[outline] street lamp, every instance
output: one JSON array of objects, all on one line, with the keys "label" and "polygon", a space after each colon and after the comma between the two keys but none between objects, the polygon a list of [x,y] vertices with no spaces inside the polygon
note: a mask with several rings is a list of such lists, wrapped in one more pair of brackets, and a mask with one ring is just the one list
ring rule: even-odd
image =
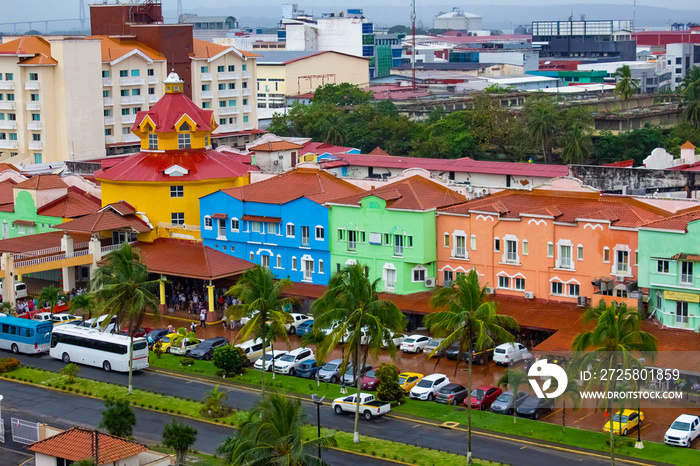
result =
[{"label": "street lamp", "polygon": [[[312,394],[312,400],[317,407],[317,420],[318,436],[319,440],[321,436],[320,415],[320,407],[323,403],[325,396],[319,398],[318,394]],[[321,445],[319,441],[318,448],[318,458],[321,459]]]}]

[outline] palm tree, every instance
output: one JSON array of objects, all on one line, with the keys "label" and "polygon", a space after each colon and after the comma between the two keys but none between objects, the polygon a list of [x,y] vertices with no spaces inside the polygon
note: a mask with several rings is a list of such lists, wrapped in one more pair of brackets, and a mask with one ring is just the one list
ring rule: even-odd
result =
[{"label": "palm tree", "polygon": [[241,426],[237,436],[227,438],[217,449],[217,453],[223,455],[226,466],[258,466],[275,465],[298,466],[325,466],[329,464],[312,454],[318,447],[328,448],[338,445],[335,437],[329,435],[304,441],[304,431],[307,421],[307,414],[299,399],[288,398],[285,394],[273,393],[265,395],[254,407],[248,418]]},{"label": "palm tree", "polygon": [[[596,322],[595,329],[585,331],[576,336],[572,345],[572,350],[577,352],[581,355],[572,360],[572,372],[577,373],[584,368],[600,375],[605,370],[609,371],[613,369],[643,369],[643,364],[632,354],[637,351],[648,360],[653,359],[657,350],[657,340],[653,335],[640,330],[641,316],[637,310],[629,308],[624,303],[619,305],[613,302],[611,306],[607,306],[603,299],[598,306],[587,309],[583,317],[584,323]],[[614,392],[616,385],[616,377],[609,377],[601,381],[594,378],[587,382],[585,390],[593,388]],[[611,462],[615,464],[613,429],[611,425],[610,434]],[[612,415],[612,399],[608,399],[608,412]]]},{"label": "palm tree", "polygon": [[302,336],[301,341],[302,345],[306,347],[314,345],[316,349],[316,358],[317,368],[316,376],[317,386],[320,387],[319,370],[323,366],[324,362],[321,358],[320,350],[321,346],[325,341],[326,335],[317,328],[313,328],[313,329]]},{"label": "palm tree", "polygon": [[530,135],[534,138],[535,142],[541,145],[545,163],[549,162],[548,155],[551,149],[552,141],[557,128],[557,119],[556,108],[552,106],[551,102],[543,100],[535,103],[527,115],[527,128]]},{"label": "palm tree", "polygon": [[121,248],[110,252],[105,259],[105,263],[96,270],[90,285],[92,292],[100,310],[108,315],[103,324],[107,325],[112,317],[116,317],[118,323],[128,321],[128,334],[130,335],[128,393],[132,395],[133,347],[133,338],[134,329],[139,328],[146,313],[150,311],[156,321],[159,320],[159,300],[155,293],[159,287],[161,280],[157,279],[153,280],[149,279],[148,267],[143,263],[139,252],[128,243],[124,243]]},{"label": "palm tree", "polygon": [[684,98],[689,101],[700,100],[700,66],[694,66],[686,71],[686,75],[683,80],[682,86],[682,90]]},{"label": "palm tree", "polygon": [[226,392],[219,390],[219,386],[218,384],[211,390],[205,392],[205,397],[202,401],[204,405],[204,409],[209,411],[213,413],[218,413],[222,409],[226,407],[224,401],[228,398]]},{"label": "palm tree", "polygon": [[292,286],[291,281],[287,279],[276,280],[269,268],[260,265],[256,265],[244,273],[237,283],[228,290],[226,294],[237,297],[241,300],[241,304],[231,305],[227,310],[227,318],[237,320],[243,317],[249,318],[248,322],[242,327],[238,335],[240,339],[258,338],[262,341],[263,351],[262,382],[261,387],[264,394],[265,388],[265,349],[270,335],[278,336],[282,335],[285,341],[289,343],[285,326],[290,318],[289,314],[283,310],[284,306],[295,301],[291,298],[281,298],[283,291]]},{"label": "palm tree", "polygon": [[498,387],[510,388],[513,393],[513,415],[514,423],[516,423],[517,417],[517,403],[519,388],[522,385],[527,384],[529,379],[526,372],[519,370],[513,370],[509,369],[498,381]]},{"label": "palm tree", "polygon": [[566,403],[567,399],[572,401],[574,410],[578,409],[578,406],[581,400],[581,398],[578,384],[574,378],[570,376],[566,387],[564,392],[558,397],[563,401],[562,414],[562,429],[565,434],[565,423]]},{"label": "palm tree", "polygon": [[[379,280],[371,282],[362,265],[356,263],[345,267],[331,277],[326,292],[311,305],[315,318],[314,329],[333,328],[318,352],[321,361],[346,337],[348,350],[343,356],[345,367],[352,354],[357,390],[357,401],[355,413],[354,442],[359,443],[359,426],[360,368],[364,367],[368,354],[378,356],[382,348],[382,340],[389,341],[388,352],[393,357],[397,350],[392,341],[391,335],[404,329],[406,325],[406,318],[396,305],[389,301],[379,299],[376,290]],[[368,338],[364,350],[364,357],[361,357],[362,347],[361,343],[363,330]]]},{"label": "palm tree", "polygon": [[582,163],[588,160],[593,150],[593,144],[590,135],[583,131],[581,127],[577,124],[573,124],[563,139],[564,145],[562,155],[563,162],[567,164],[575,164]]},{"label": "palm tree", "polygon": [[327,144],[340,145],[344,144],[345,138],[345,133],[341,121],[337,115],[332,114],[327,116],[322,126],[323,138],[323,142]]},{"label": "palm tree", "polygon": [[614,93],[616,95],[623,101],[627,100],[636,93],[639,87],[639,83],[638,79],[632,78],[631,71],[629,65],[624,65],[618,68],[614,74],[617,82],[615,86]]},{"label": "palm tree", "polygon": [[55,308],[61,300],[65,302],[68,300],[66,294],[59,288],[57,288],[52,285],[42,288],[37,297],[37,307],[43,307],[47,304],[50,308],[50,312],[53,313],[55,312]]},{"label": "palm tree", "polygon": [[[513,335],[505,329],[518,330],[518,325],[512,317],[497,314],[495,301],[486,301],[486,287],[481,287],[476,270],[472,270],[466,275],[459,275],[451,287],[438,289],[431,298],[431,306],[435,308],[445,307],[443,311],[436,312],[425,317],[424,324],[437,337],[445,336],[445,340],[435,349],[431,355],[438,353],[455,342],[459,342],[459,350],[455,372],[464,352],[467,351],[468,371],[468,395],[472,392],[472,357],[475,351],[493,347],[495,339],[499,341],[513,341]],[[471,431],[471,403],[466,403],[468,423],[468,462],[472,464]]]},{"label": "palm tree", "polygon": [[687,101],[683,110],[682,115],[683,121],[684,121],[692,126],[697,130],[700,130],[700,99],[696,99]]},{"label": "palm tree", "polygon": [[83,315],[86,320],[92,318],[92,311],[95,309],[96,305],[94,297],[88,293],[84,293],[75,296],[70,300],[69,307],[69,311],[71,314],[75,314],[77,310],[81,310]]}]

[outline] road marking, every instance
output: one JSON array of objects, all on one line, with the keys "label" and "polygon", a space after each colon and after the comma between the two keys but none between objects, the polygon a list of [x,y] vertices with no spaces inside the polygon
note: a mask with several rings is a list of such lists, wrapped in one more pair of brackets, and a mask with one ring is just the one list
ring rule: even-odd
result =
[{"label": "road marking", "polygon": [[592,412],[590,413],[585,416],[584,416],[573,422],[573,424],[577,423],[582,420],[588,417],[593,414],[595,413]]},{"label": "road marking", "polygon": [[555,414],[561,411],[562,411],[562,409],[558,409],[558,410],[552,412],[546,416],[545,416],[541,418],[540,417],[540,421],[542,421]]},{"label": "road marking", "polygon": [[422,427],[421,426],[420,424],[419,424],[414,425],[412,428]]},{"label": "road marking", "polygon": [[439,425],[439,427],[443,428],[452,429],[459,426],[460,424],[457,422],[452,421],[448,421]]},{"label": "road marking", "polygon": [[31,457],[30,458],[24,461],[17,466],[22,466],[30,461],[31,461],[35,458]]},{"label": "road marking", "polygon": [[643,423],[643,424],[640,430],[643,430],[651,425],[651,423]]},{"label": "road marking", "polygon": [[527,446],[523,446],[519,449],[522,450],[524,449],[527,448]]}]

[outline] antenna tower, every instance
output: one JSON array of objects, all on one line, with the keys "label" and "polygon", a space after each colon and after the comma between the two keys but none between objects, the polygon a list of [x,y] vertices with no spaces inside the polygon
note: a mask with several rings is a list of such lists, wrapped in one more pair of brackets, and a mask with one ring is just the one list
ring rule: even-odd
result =
[{"label": "antenna tower", "polygon": [[415,0],[412,0],[411,3],[412,11],[411,15],[412,27],[412,53],[411,57],[412,67],[412,91],[415,92],[416,88],[415,74],[416,56],[416,46],[415,48],[416,39],[415,18],[416,20],[415,5]]}]

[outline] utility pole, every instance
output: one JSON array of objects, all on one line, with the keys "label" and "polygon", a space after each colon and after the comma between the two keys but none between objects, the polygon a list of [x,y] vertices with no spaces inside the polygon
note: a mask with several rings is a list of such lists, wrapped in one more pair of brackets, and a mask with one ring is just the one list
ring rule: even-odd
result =
[{"label": "utility pole", "polygon": [[415,69],[416,63],[416,38],[415,21],[416,17],[415,8],[415,0],[412,0],[411,3],[412,11],[411,15],[412,25],[412,53],[411,57],[412,67],[412,91],[415,92],[416,90]]}]

